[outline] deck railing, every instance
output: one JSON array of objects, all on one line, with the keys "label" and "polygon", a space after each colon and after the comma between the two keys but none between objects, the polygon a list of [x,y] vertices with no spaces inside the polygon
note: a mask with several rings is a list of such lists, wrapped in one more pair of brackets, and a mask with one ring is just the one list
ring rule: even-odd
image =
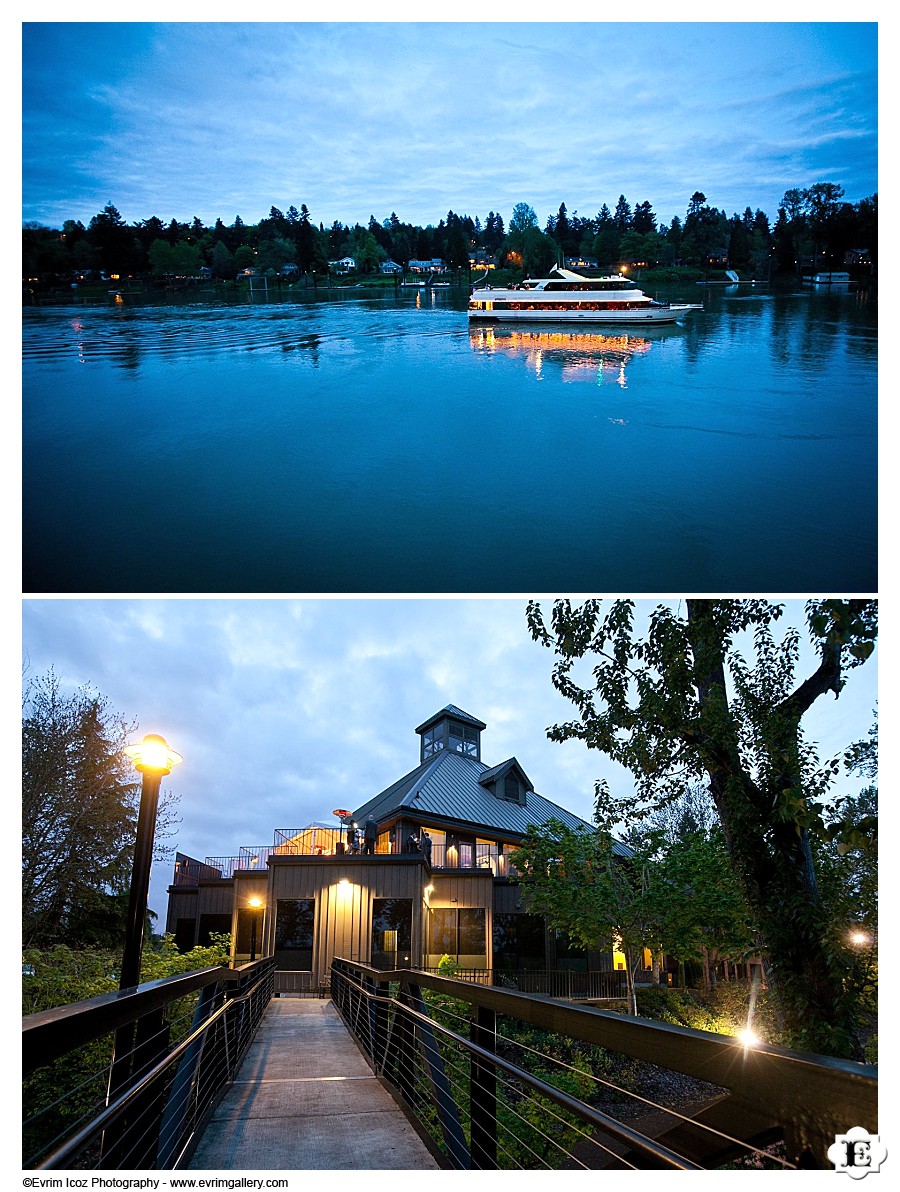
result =
[{"label": "deck railing", "polygon": [[[337,959],[330,975],[333,1002],[375,1072],[409,1113],[441,1164],[450,1168],[659,1169],[832,1168],[826,1151],[838,1135],[857,1125],[877,1133],[877,1068],[765,1046],[749,1049],[735,1039],[566,1003],[543,996],[513,992],[411,970],[383,971]],[[660,1090],[675,1089],[675,1093],[636,1091],[629,1078],[615,1081],[616,1057],[627,1057],[626,1069],[639,1065]],[[689,1084],[695,1103],[684,1104],[685,1086]]]},{"label": "deck railing", "polygon": [[210,968],[23,1017],[23,1168],[84,1170],[92,1168],[136,1170],[174,1168],[192,1148],[225,1083],[232,1078],[253,1037],[273,990],[274,960],[266,959],[232,969]]},{"label": "deck railing", "polygon": [[[574,971],[562,970],[510,970],[496,968],[470,969],[465,968],[454,971],[453,978],[485,985],[492,985],[519,992],[541,994],[561,999],[578,1001],[609,1000],[623,999],[626,995],[626,973],[621,970]],[[426,967],[423,971],[440,976],[438,968]]]}]

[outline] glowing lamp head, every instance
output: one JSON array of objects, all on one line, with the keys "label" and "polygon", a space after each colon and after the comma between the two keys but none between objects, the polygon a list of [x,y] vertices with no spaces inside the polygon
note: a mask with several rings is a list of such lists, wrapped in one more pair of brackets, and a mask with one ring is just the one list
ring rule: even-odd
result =
[{"label": "glowing lamp head", "polygon": [[183,760],[182,755],[170,749],[163,737],[155,734],[147,734],[140,744],[127,746],[125,750],[126,755],[131,759],[137,770],[143,773],[155,773],[166,775]]},{"label": "glowing lamp head", "polygon": [[256,897],[248,899],[248,904],[251,908],[258,909],[262,907],[263,903],[261,899]]},{"label": "glowing lamp head", "polygon": [[762,1040],[749,1027],[739,1032],[737,1037],[743,1045],[747,1049],[759,1046]]}]

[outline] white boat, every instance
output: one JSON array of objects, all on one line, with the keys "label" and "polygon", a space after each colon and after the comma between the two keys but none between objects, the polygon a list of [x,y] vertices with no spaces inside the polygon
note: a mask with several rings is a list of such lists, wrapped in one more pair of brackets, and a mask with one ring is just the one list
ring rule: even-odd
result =
[{"label": "white boat", "polygon": [[507,288],[475,287],[469,299],[468,314],[470,319],[505,321],[641,324],[675,322],[688,312],[703,309],[702,304],[672,304],[659,302],[645,294],[630,280],[620,275],[590,278],[556,266],[545,279],[529,279]]},{"label": "white boat", "polygon": [[828,285],[849,287],[852,283],[850,274],[846,272],[819,272],[810,277],[805,277],[804,281],[808,282],[815,285]]}]

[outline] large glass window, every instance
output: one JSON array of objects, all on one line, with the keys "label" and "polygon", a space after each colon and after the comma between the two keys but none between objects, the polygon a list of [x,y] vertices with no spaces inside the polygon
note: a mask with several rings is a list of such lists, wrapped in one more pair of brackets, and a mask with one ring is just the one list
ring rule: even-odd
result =
[{"label": "large glass window", "polygon": [[371,945],[372,967],[382,969],[408,967],[411,962],[412,924],[412,899],[375,898],[372,903],[373,911]]},{"label": "large glass window", "polygon": [[458,961],[464,967],[480,968],[486,966],[486,912],[484,908],[459,909],[458,950]]},{"label": "large glass window", "polygon": [[455,959],[457,954],[457,908],[439,909],[431,911],[430,936],[429,967],[436,967],[443,955],[448,955]]},{"label": "large glass window", "polygon": [[444,864],[450,868],[472,868],[475,860],[475,842],[473,838],[463,839],[454,835],[448,835],[446,853]]},{"label": "large glass window", "polygon": [[179,918],[176,920],[175,939],[175,943],[179,952],[183,952],[192,950],[194,946],[194,939],[196,927],[196,920],[193,918]]},{"label": "large glass window", "polygon": [[427,962],[429,967],[435,968],[445,954],[464,968],[486,969],[486,908],[440,908],[432,911],[430,918],[430,942]]},{"label": "large glass window", "polygon": [[206,914],[200,914],[197,946],[208,947],[211,943],[211,934],[230,934],[232,929],[232,915]]},{"label": "large glass window", "polygon": [[560,970],[564,970],[582,972],[587,970],[587,953],[585,949],[574,943],[565,931],[556,931],[555,936],[555,967]]},{"label": "large glass window", "polygon": [[311,971],[313,947],[315,912],[315,899],[298,899],[288,900],[278,899],[277,904],[275,930],[275,955],[277,969]]},{"label": "large glass window", "polygon": [[522,913],[495,913],[493,917],[493,967],[501,971],[524,970],[536,970],[541,971],[546,969],[545,934],[544,922],[541,916]]}]

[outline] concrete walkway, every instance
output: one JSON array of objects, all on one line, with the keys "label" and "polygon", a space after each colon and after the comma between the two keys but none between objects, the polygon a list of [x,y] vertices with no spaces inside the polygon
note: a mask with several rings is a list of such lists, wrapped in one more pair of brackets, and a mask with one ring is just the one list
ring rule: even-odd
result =
[{"label": "concrete walkway", "polygon": [[425,1170],[439,1167],[395,1102],[377,1080],[329,1000],[282,998],[272,999],[234,1082],[216,1109],[191,1160],[190,1169],[207,1171],[332,1170]]}]

